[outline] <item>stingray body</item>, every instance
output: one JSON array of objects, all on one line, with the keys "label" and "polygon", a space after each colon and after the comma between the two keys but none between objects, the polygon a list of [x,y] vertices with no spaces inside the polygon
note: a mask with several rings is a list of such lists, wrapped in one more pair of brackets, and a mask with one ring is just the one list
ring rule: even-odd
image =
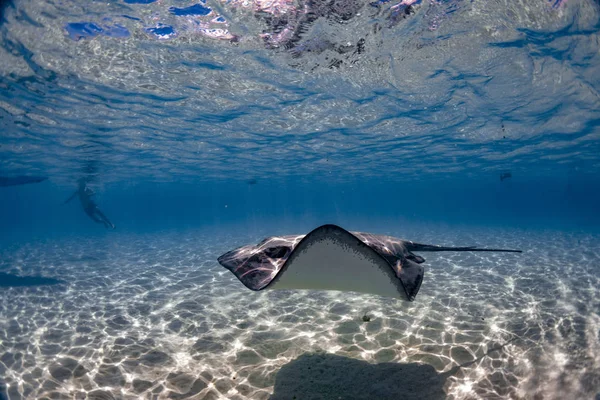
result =
[{"label": "stingray body", "polygon": [[255,291],[267,289],[308,289],[349,291],[374,294],[410,301],[414,300],[420,288],[424,274],[424,258],[412,252],[443,251],[479,251],[522,252],[518,250],[496,249],[482,249],[474,247],[447,247],[423,244],[387,236],[358,232],[350,232],[336,225],[322,225],[306,235],[271,237],[265,239],[256,245],[248,245],[223,254],[218,260],[221,265],[229,270],[248,288]]}]

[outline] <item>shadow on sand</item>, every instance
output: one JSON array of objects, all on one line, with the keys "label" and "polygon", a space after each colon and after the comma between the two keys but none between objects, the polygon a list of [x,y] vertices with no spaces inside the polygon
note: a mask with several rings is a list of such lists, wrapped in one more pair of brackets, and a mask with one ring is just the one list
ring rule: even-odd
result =
[{"label": "shadow on sand", "polygon": [[385,400],[410,399],[433,400],[442,400],[447,397],[443,389],[448,374],[439,374],[431,365],[412,363],[408,364],[392,363],[371,364],[365,361],[358,360],[330,354],[305,354],[283,366],[277,374],[273,394],[269,400],[309,400],[313,399],[326,400]]}]

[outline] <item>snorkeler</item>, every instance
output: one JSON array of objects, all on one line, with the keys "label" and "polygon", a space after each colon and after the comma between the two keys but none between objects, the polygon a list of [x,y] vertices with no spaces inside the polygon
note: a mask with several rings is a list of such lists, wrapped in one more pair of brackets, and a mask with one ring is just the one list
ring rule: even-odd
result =
[{"label": "snorkeler", "polygon": [[91,197],[95,194],[92,190],[88,188],[84,179],[79,180],[78,188],[63,204],[70,202],[78,194],[83,209],[87,215],[97,223],[103,223],[106,228],[110,228],[115,229],[115,225],[110,221],[98,207]]}]

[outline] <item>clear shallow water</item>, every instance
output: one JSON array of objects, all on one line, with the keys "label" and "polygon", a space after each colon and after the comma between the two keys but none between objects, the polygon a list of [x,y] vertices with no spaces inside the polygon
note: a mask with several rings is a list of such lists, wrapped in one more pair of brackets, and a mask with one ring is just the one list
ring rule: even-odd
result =
[{"label": "clear shallow water", "polygon": [[[599,298],[599,241],[597,235],[496,229],[429,229],[406,227],[416,241],[456,245],[477,243],[495,247],[520,247],[523,254],[427,254],[426,277],[416,302],[405,303],[373,296],[331,292],[287,291],[252,293],[227,271],[214,263],[219,254],[241,243],[258,241],[262,236],[209,234],[201,231],[182,231],[159,234],[117,235],[107,239],[34,242],[7,248],[2,253],[2,270],[25,275],[39,274],[66,281],[60,285],[10,289],[3,291],[0,368],[10,398],[86,398],[128,398],[269,399],[277,379],[286,379],[280,369],[304,353],[322,352],[375,363],[394,362],[428,364],[437,370],[449,399],[532,398],[595,398],[600,383]],[[416,377],[409,387],[428,387]],[[371,322],[361,321],[367,311]],[[452,368],[476,360],[459,369]]]},{"label": "clear shallow water", "polygon": [[[359,389],[371,381],[381,383],[371,391],[405,398],[407,386],[436,399],[597,399],[600,388],[599,243],[600,88],[600,7],[596,1],[423,1],[410,8],[339,0],[332,9],[293,13],[300,3],[285,3],[286,13],[275,15],[271,3],[203,2],[160,1],[150,2],[0,1],[0,375],[0,398],[153,399],[280,399],[312,379],[322,383],[319,370],[343,371],[356,379],[336,390],[349,398],[373,398]],[[350,293],[292,291],[252,293],[215,262],[221,253],[275,234],[303,234],[323,223],[436,244],[520,248],[524,254],[427,254],[425,282],[414,304]],[[96,193],[94,199],[117,227],[113,232],[87,218],[76,201],[63,205],[82,177]],[[20,175],[48,177],[43,182],[3,187]],[[286,42],[272,41],[287,28],[295,34]],[[235,34],[235,40],[214,38]]]}]

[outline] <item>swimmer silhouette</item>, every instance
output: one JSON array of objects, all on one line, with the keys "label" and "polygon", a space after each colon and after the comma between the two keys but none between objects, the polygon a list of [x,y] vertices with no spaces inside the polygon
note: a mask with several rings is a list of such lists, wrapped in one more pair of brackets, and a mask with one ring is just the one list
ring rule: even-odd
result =
[{"label": "swimmer silhouette", "polygon": [[81,178],[78,182],[78,188],[63,204],[70,202],[75,196],[78,196],[84,211],[91,219],[98,223],[103,223],[106,228],[110,228],[115,229],[115,225],[110,221],[98,207],[92,198],[95,193],[91,189],[87,187],[86,180]]}]

